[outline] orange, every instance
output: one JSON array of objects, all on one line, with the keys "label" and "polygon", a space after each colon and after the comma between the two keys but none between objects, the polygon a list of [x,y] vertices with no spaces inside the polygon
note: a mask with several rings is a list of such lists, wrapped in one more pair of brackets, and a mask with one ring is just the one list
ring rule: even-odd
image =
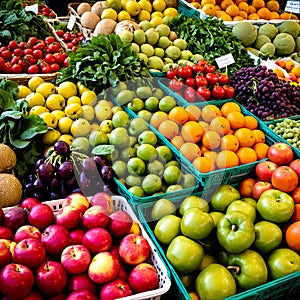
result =
[{"label": "orange", "polygon": [[204,133],[204,131],[202,127],[198,122],[194,121],[189,121],[184,124],[183,125],[181,129],[181,134],[185,142],[191,142],[198,143],[201,139]]},{"label": "orange", "polygon": [[221,14],[220,19],[222,19],[224,21],[232,21],[231,15],[230,17],[227,13],[223,12],[225,13]]},{"label": "orange", "polygon": [[300,242],[299,244],[300,236],[300,221],[297,221],[288,226],[285,234],[285,238],[288,245],[292,250],[299,252],[300,250]]},{"label": "orange", "polygon": [[260,18],[261,19],[269,20],[270,18],[270,10],[268,8],[264,7],[262,9],[261,7],[258,11],[257,9],[257,14]]},{"label": "orange", "polygon": [[203,10],[203,12],[207,15],[212,15],[214,16],[216,12],[215,7],[213,4],[206,4],[202,6],[201,10]]},{"label": "orange", "polygon": [[202,154],[204,155],[202,156],[207,157],[211,159],[215,162],[216,162],[217,154],[217,152],[213,151],[207,151]]},{"label": "orange", "polygon": [[206,122],[210,123],[212,119],[216,117],[217,116],[221,116],[222,114],[219,108],[215,105],[211,104],[206,104],[202,109],[202,119]]},{"label": "orange", "polygon": [[180,153],[190,161],[192,161],[197,157],[201,156],[201,152],[200,147],[196,144],[192,142],[184,142],[179,149]]},{"label": "orange", "polygon": [[270,20],[279,19],[280,19],[280,17],[278,13],[279,12],[275,12],[271,11],[270,14]]},{"label": "orange", "polygon": [[231,0],[224,0],[221,2],[221,6],[222,10],[224,10],[225,11],[227,7],[234,4],[235,3]]},{"label": "orange", "polygon": [[248,20],[259,20],[260,18],[258,14],[254,13],[253,13],[248,16]]},{"label": "orange", "polygon": [[247,2],[249,0],[235,0],[236,5],[237,5],[243,2]]},{"label": "orange", "polygon": [[255,143],[264,143],[266,140],[265,134],[262,130],[256,129],[251,131],[253,132],[253,133],[255,137]]},{"label": "orange", "polygon": [[239,12],[239,9],[237,5],[233,4],[231,5],[230,5],[226,8],[225,12],[232,17],[238,16]]},{"label": "orange", "polygon": [[228,114],[227,117],[226,117],[230,124],[230,128],[234,130],[241,128],[245,126],[245,118],[243,114],[241,112],[233,111]]},{"label": "orange", "polygon": [[[237,17],[236,15],[233,19],[233,21],[241,21],[245,19],[245,18],[244,18],[239,15]],[[247,19],[248,18],[246,18],[246,19]]]},{"label": "orange", "polygon": [[257,156],[257,160],[261,160],[267,158],[268,154],[268,152],[269,146],[265,143],[257,143],[252,146],[252,147],[255,152],[256,152]]},{"label": "orange", "polygon": [[186,112],[187,110],[188,116],[188,120],[191,121],[198,121],[201,117],[201,110],[198,106],[192,105],[188,105],[190,106],[185,107]]},{"label": "orange", "polygon": [[249,10],[249,6],[247,2],[240,2],[238,5],[239,10],[247,13],[248,15]]},{"label": "orange", "polygon": [[177,149],[179,149],[184,142],[184,140],[182,136],[181,135],[177,135],[173,137],[173,139],[172,137],[170,141],[173,146]]},{"label": "orange", "polygon": [[189,117],[188,113],[185,109],[185,108],[179,106],[175,106],[169,111],[168,115],[170,120],[174,120],[175,121],[179,124],[183,124],[188,121]]},{"label": "orange", "polygon": [[254,184],[257,182],[256,179],[249,177],[247,177],[241,181],[239,185],[239,189],[240,193],[243,198],[249,197],[252,198],[252,194]]},{"label": "orange", "polygon": [[237,103],[230,101],[231,102],[227,102],[223,104],[221,108],[221,112],[224,117],[228,117],[227,116],[229,113],[234,111],[241,112],[241,108],[240,107]]},{"label": "orange", "polygon": [[209,125],[210,130],[213,131],[217,132],[220,135],[224,135],[228,133],[230,129],[230,124],[228,120],[225,117],[219,116],[212,119]]},{"label": "orange", "polygon": [[202,156],[194,159],[192,163],[195,168],[200,172],[205,173],[215,170],[215,166],[214,161],[210,158]]},{"label": "orange", "polygon": [[200,145],[200,149],[202,154],[203,154],[204,157],[205,155],[205,153],[210,151],[208,148],[203,145]]},{"label": "orange", "polygon": [[300,77],[300,66],[296,65],[292,68],[291,73],[293,74],[297,77]]},{"label": "orange", "polygon": [[284,77],[285,76],[283,72],[283,71],[278,68],[274,68],[276,69],[273,69],[273,72],[279,77]]},{"label": "orange", "polygon": [[211,4],[215,5],[216,3],[216,1],[214,0],[201,0],[200,3],[202,6],[206,4]]},{"label": "orange", "polygon": [[255,141],[255,137],[252,130],[251,130],[247,128],[238,128],[234,133],[234,135],[238,138],[240,147],[251,147],[254,145]]},{"label": "orange", "polygon": [[207,148],[211,150],[214,149],[218,148],[220,144],[221,139],[220,135],[216,132],[212,131],[206,131],[203,136],[202,139],[202,144]]},{"label": "orange", "polygon": [[284,12],[279,15],[280,19],[289,20],[291,15],[291,14],[287,12]]},{"label": "orange", "polygon": [[253,14],[251,13],[256,13],[256,8],[254,6],[250,5],[248,7],[248,15]]},{"label": "orange", "polygon": [[278,12],[280,8],[280,6],[278,2],[279,1],[273,0],[271,0],[266,3],[266,7],[272,12]]},{"label": "orange", "polygon": [[239,163],[240,165],[245,164],[251,163],[257,161],[257,157],[256,153],[252,148],[248,147],[240,147],[237,151],[236,153],[239,159]]},{"label": "orange", "polygon": [[168,114],[166,112],[160,111],[156,111],[158,112],[154,112],[151,116],[150,120],[150,124],[156,128],[158,128],[160,124],[164,121],[168,119]]},{"label": "orange", "polygon": [[199,121],[198,123],[200,124],[203,130],[203,131],[207,131],[210,130],[210,126],[209,123],[208,123],[204,121]]},{"label": "orange", "polygon": [[230,150],[223,150],[218,153],[216,161],[217,167],[220,169],[235,167],[239,165],[239,161],[238,157],[235,152],[234,152]]},{"label": "orange", "polygon": [[221,10],[217,10],[216,12],[216,16],[217,18],[221,18],[222,15],[227,13],[225,13],[225,12]]},{"label": "orange", "polygon": [[285,63],[284,68],[289,72],[295,67],[295,63],[291,60],[289,60],[285,61]]},{"label": "orange", "polygon": [[239,142],[236,136],[230,134],[224,135],[226,136],[221,137],[220,148],[222,150],[230,150],[234,152],[236,152],[238,150],[239,146]]},{"label": "orange", "polygon": [[257,10],[261,8],[265,7],[265,1],[263,0],[252,0],[251,5],[255,7]]},{"label": "orange", "polygon": [[245,19],[249,18],[248,17],[248,14],[244,11],[239,10],[241,11],[239,11],[239,16],[240,16]]},{"label": "orange", "polygon": [[291,218],[291,219],[293,222],[300,221],[300,204],[295,204],[294,207],[294,212],[292,217]]},{"label": "orange", "polygon": [[258,126],[258,122],[256,118],[252,116],[245,116],[244,118],[245,122],[244,126],[247,128],[251,129],[252,130],[257,128]]},{"label": "orange", "polygon": [[174,136],[178,135],[179,131],[179,129],[178,125],[175,121],[171,120],[166,120],[162,122],[161,123],[158,128],[158,131],[164,136],[168,139],[172,139]]}]

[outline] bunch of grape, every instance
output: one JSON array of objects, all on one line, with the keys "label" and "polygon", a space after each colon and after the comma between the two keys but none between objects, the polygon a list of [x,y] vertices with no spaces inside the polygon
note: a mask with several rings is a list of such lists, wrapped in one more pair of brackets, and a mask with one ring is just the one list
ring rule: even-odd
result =
[{"label": "bunch of grape", "polygon": [[25,189],[25,193],[27,197],[34,197],[42,201],[46,201],[65,198],[72,193],[79,192],[89,196],[101,191],[110,192],[113,181],[114,174],[112,168],[108,165],[107,161],[99,156],[91,157],[75,151],[72,151],[70,147],[66,142],[59,141],[54,144],[52,152],[46,157],[40,158],[35,164],[35,168],[33,172],[29,174]]},{"label": "bunch of grape", "polygon": [[230,84],[235,88],[235,99],[244,106],[252,113],[263,121],[265,121],[288,117],[300,114],[300,87],[293,85],[286,81],[278,78],[278,77],[272,70],[268,70],[266,66],[259,65],[254,67],[244,67],[233,73],[230,80]]}]

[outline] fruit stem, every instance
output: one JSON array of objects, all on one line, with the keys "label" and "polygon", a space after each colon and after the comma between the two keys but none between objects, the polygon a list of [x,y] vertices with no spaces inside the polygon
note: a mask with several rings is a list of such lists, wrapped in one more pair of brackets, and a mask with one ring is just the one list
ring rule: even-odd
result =
[{"label": "fruit stem", "polygon": [[237,231],[238,230],[238,226],[236,224],[232,224],[231,229],[233,231]]},{"label": "fruit stem", "polygon": [[236,275],[239,275],[241,271],[241,270],[240,266],[236,265],[232,266],[227,266],[227,268],[229,271],[233,271]]}]

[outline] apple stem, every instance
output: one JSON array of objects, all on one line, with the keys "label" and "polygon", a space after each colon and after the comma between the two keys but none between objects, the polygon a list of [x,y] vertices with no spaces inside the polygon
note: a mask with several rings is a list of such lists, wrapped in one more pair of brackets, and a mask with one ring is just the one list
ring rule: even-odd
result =
[{"label": "apple stem", "polygon": [[233,266],[229,266],[226,268],[230,271],[232,271],[237,275],[239,275],[241,271],[241,270],[240,266],[235,265]]},{"label": "apple stem", "polygon": [[238,226],[236,224],[232,224],[231,229],[233,231],[237,231],[238,230]]}]

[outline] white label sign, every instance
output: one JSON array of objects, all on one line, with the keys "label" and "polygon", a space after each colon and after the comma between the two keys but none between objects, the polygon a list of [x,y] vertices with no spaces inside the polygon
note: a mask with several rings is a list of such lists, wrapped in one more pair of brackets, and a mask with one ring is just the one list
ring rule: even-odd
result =
[{"label": "white label sign", "polygon": [[215,60],[219,68],[222,68],[234,63],[235,61],[231,53],[228,54],[217,58]]},{"label": "white label sign", "polygon": [[31,11],[35,13],[37,16],[38,12],[38,4],[34,4],[32,5],[26,5],[25,7],[25,11]]},{"label": "white label sign", "polygon": [[288,0],[286,4],[285,11],[297,14],[300,14],[300,1],[298,0]]},{"label": "white label sign", "polygon": [[69,30],[73,30],[76,20],[76,17],[74,15],[70,15],[70,17],[67,25],[67,29]]}]

